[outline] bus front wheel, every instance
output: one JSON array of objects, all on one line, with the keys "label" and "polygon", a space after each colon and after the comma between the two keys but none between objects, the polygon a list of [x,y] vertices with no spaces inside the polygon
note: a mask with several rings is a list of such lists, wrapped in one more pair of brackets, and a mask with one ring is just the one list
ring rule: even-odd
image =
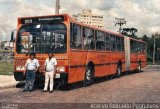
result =
[{"label": "bus front wheel", "polygon": [[21,81],[25,80],[25,77],[22,72],[14,72],[14,77],[16,81]]},{"label": "bus front wheel", "polygon": [[94,67],[90,65],[89,64],[86,68],[86,70],[84,80],[84,84],[83,82],[84,86],[88,86],[93,84],[94,82]]}]

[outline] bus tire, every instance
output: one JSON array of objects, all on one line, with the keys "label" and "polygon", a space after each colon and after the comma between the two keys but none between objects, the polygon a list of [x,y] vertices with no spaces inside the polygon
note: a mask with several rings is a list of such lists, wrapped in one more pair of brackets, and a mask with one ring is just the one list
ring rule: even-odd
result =
[{"label": "bus tire", "polygon": [[139,61],[138,64],[137,70],[139,74],[141,71],[141,61]]},{"label": "bus tire", "polygon": [[116,76],[117,78],[121,77],[122,69],[121,65],[119,64],[118,63],[117,68]]},{"label": "bus tire", "polygon": [[92,85],[94,82],[94,66],[89,64],[90,65],[87,65],[85,73],[83,85],[86,86]]},{"label": "bus tire", "polygon": [[16,81],[21,81],[25,80],[25,77],[22,72],[14,72],[14,77]]}]

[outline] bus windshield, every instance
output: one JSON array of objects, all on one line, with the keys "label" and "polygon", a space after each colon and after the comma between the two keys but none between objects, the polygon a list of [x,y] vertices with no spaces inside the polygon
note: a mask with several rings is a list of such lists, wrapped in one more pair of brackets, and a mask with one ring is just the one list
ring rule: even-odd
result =
[{"label": "bus windshield", "polygon": [[20,54],[32,52],[34,53],[45,54],[49,52],[58,53],[65,53],[67,48],[66,39],[67,41],[66,34],[66,27],[63,23],[59,23],[57,24],[54,23],[50,24],[25,24],[19,29],[17,39],[16,49],[17,53],[21,53]]}]

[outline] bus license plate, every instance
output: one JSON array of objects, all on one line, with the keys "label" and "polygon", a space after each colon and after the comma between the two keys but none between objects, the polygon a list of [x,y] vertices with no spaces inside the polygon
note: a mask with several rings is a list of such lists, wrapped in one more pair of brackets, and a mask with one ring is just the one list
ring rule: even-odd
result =
[{"label": "bus license plate", "polygon": [[56,74],[55,78],[60,78],[60,74]]}]

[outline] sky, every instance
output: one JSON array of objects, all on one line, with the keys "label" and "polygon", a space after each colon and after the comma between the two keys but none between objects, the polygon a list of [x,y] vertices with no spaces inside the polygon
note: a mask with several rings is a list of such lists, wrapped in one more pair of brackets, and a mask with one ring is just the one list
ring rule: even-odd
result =
[{"label": "sky", "polygon": [[[70,15],[76,14],[81,12],[82,10],[83,9],[88,8],[92,10],[92,12],[104,16],[104,29],[106,29],[117,32],[119,27],[115,25],[115,17],[121,18],[125,18],[127,22],[127,24],[122,26],[125,28],[128,27],[128,28],[132,28],[133,27],[138,29],[138,31],[137,35],[140,37],[144,35],[145,34],[149,36],[154,33],[159,32],[160,32],[160,7],[159,9],[160,0],[60,0],[61,10],[60,8],[60,13],[66,13]],[[0,0],[0,41],[5,40],[9,40],[11,31],[17,28],[17,18],[20,17],[28,16],[51,15],[55,13],[55,0]]]}]

